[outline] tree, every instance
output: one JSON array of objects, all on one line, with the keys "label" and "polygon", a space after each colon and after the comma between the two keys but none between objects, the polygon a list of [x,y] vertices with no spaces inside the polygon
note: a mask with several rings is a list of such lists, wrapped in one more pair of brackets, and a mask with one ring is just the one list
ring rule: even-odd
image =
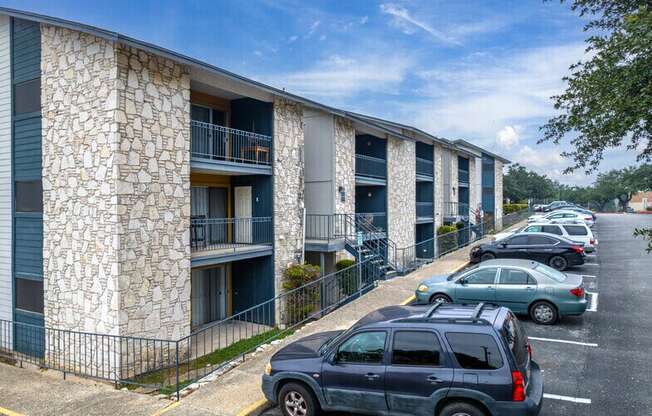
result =
[{"label": "tree", "polygon": [[508,171],[503,180],[503,191],[504,197],[514,202],[524,202],[530,199],[535,199],[540,200],[555,197],[553,182],[547,176],[538,174],[525,168],[517,163],[509,166]]},{"label": "tree", "polygon": [[[555,108],[561,113],[542,126],[543,138],[538,142],[549,141],[558,143],[570,134],[573,150],[561,154],[574,160],[566,172],[582,169],[588,172],[597,169],[606,150],[624,145],[630,150],[637,152],[637,161],[652,161],[652,0],[569,0],[573,11],[579,12],[580,16],[589,18],[584,31],[594,31],[587,39],[589,58],[570,67],[571,74],[564,78],[568,85],[564,93],[553,97]],[[637,235],[648,239],[648,251],[652,251],[652,229],[635,230]]]},{"label": "tree", "polygon": [[597,32],[587,39],[589,58],[570,67],[571,74],[563,79],[569,84],[564,93],[553,97],[555,108],[562,113],[550,119],[542,128],[544,136],[539,142],[550,141],[558,143],[569,134],[575,135],[570,141],[575,149],[562,154],[573,159],[574,164],[567,168],[568,172],[581,168],[589,172],[597,168],[606,150],[625,144],[628,149],[638,152],[638,160],[652,160],[652,32],[652,3],[648,0],[572,0],[571,8],[582,16],[591,18],[584,30]]}]

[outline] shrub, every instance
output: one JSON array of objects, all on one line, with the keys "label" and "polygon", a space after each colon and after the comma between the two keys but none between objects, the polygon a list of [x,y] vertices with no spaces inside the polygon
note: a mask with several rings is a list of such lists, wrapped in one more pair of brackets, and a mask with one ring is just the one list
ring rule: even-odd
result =
[{"label": "shrub", "polygon": [[301,322],[310,316],[319,305],[320,293],[320,288],[318,284],[308,285],[319,278],[320,274],[320,267],[315,265],[305,264],[294,264],[286,268],[283,274],[284,278],[282,286],[284,289],[292,292],[285,296],[285,315],[284,320],[287,325],[292,325]]},{"label": "shrub", "polygon": [[504,215],[505,215],[523,210],[528,208],[528,204],[504,204],[503,207],[503,211]]},{"label": "shrub", "polygon": [[[340,289],[344,293],[346,297],[350,296],[357,291],[358,287],[358,268],[349,268],[355,264],[355,261],[350,259],[342,259],[336,263],[336,269],[339,273],[338,274],[338,280]],[[346,269],[350,270],[342,271]]]},{"label": "shrub", "polygon": [[460,221],[455,224],[455,228],[458,230],[460,230],[466,227],[466,224],[464,222]]},{"label": "shrub", "polygon": [[457,226],[443,225],[437,229],[437,235],[441,237],[437,237],[437,254],[439,255],[447,253],[453,250],[457,247],[458,243]]},{"label": "shrub", "polygon": [[355,264],[355,261],[351,259],[342,259],[337,262],[335,266],[337,271],[339,271],[347,268]]}]

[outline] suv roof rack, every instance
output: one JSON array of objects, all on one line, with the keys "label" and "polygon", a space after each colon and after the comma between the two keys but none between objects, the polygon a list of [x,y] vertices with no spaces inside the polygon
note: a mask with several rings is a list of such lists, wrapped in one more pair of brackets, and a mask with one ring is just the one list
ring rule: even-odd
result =
[{"label": "suv roof rack", "polygon": [[461,324],[469,324],[492,325],[488,320],[481,318],[448,317],[441,317],[437,318],[429,317],[416,317],[412,318],[404,318],[393,321],[396,323],[438,323]]},{"label": "suv roof rack", "polygon": [[423,315],[430,318],[438,308],[446,302],[440,300],[440,301],[435,302],[435,304],[429,308],[427,312]]},{"label": "suv roof rack", "polygon": [[485,306],[500,307],[498,304],[490,302],[482,302],[477,305],[472,314],[472,319],[479,319],[480,316]]}]

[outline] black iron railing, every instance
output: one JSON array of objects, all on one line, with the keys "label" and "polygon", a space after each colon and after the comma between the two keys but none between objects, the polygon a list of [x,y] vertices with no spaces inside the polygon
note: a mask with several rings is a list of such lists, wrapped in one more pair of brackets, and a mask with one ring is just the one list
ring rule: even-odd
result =
[{"label": "black iron railing", "polygon": [[250,245],[267,245],[273,243],[272,221],[271,217],[255,217],[251,218],[196,218],[191,220],[191,251],[195,252],[211,250],[230,249],[235,249],[239,247]]},{"label": "black iron railing", "polygon": [[306,240],[325,240],[329,241],[341,238],[344,233],[345,223],[344,218],[344,214],[306,214],[306,225],[305,236]]},{"label": "black iron railing", "polygon": [[387,173],[386,160],[379,158],[360,154],[356,154],[355,157],[355,174],[359,176],[364,176],[374,178],[383,179],[387,179]]},{"label": "black iron railing", "polygon": [[272,165],[272,140],[270,136],[235,129],[213,124],[191,120],[191,156],[196,159],[204,159],[214,161],[225,161],[251,164]]},{"label": "black iron railing", "polygon": [[427,159],[416,157],[416,174],[419,175],[428,176],[432,177],[434,173],[433,161]]},{"label": "black iron railing", "polygon": [[387,217],[386,213],[382,212],[369,212],[367,213],[356,213],[355,217],[358,227],[363,226],[372,226],[376,228],[380,231],[387,231]]}]

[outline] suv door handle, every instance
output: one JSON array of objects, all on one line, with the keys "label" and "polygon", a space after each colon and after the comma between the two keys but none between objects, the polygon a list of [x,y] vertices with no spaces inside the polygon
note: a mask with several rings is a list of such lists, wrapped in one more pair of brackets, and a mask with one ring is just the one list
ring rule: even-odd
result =
[{"label": "suv door handle", "polygon": [[428,376],[426,380],[432,384],[440,384],[444,382],[444,380],[437,378],[439,377],[433,376]]},{"label": "suv door handle", "polygon": [[378,379],[380,376],[377,374],[371,373],[367,373],[365,376],[367,379],[372,380]]}]

